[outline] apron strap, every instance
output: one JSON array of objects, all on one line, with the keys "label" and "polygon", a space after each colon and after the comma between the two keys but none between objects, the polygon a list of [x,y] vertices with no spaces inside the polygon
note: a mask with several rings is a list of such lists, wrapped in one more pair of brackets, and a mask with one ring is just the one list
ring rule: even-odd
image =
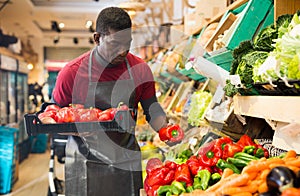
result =
[{"label": "apron strap", "polygon": [[88,65],[88,71],[89,85],[91,81],[91,80],[92,72],[91,74],[92,68],[92,61],[93,53],[95,52],[96,48],[96,46],[90,53]]}]

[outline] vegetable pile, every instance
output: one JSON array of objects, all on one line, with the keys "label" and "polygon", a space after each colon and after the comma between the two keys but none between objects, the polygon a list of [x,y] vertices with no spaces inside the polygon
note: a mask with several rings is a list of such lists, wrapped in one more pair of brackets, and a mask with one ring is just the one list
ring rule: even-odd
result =
[{"label": "vegetable pile", "polygon": [[221,180],[224,173],[228,169],[234,173],[240,174],[243,168],[245,168],[251,161],[269,157],[268,151],[261,146],[253,142],[253,140],[247,135],[243,135],[238,142],[234,142],[228,137],[221,137],[210,142],[200,148],[196,155],[185,153],[184,154],[190,157],[181,158],[181,162],[177,162],[166,160],[164,163],[160,160],[155,158],[148,161],[146,168],[147,175],[144,182],[144,188],[148,196],[178,195],[191,192],[198,189],[203,191],[208,190]]},{"label": "vegetable pile", "polygon": [[291,150],[284,154],[280,155],[282,156],[267,158],[263,157],[257,160],[252,160],[248,165],[243,168],[240,174],[235,174],[232,170],[228,168],[224,170],[221,180],[209,188],[204,192],[208,193],[212,193],[209,195],[225,195],[238,196],[236,195],[245,196],[251,195],[266,196],[275,196],[279,195],[284,196],[294,196],[299,195],[300,191],[300,185],[299,183],[300,177],[299,173],[300,169],[300,157],[297,157],[296,152]]},{"label": "vegetable pile", "polygon": [[120,103],[118,107],[116,108],[110,108],[102,111],[101,109],[90,107],[92,108],[84,108],[84,105],[80,104],[70,104],[69,106],[65,107],[61,107],[55,104],[51,104],[47,106],[46,106],[45,110],[39,113],[38,112],[38,117],[41,121],[41,122],[46,124],[59,123],[83,122],[106,121],[111,121],[114,119],[116,112],[121,110],[124,111],[129,110],[128,106],[124,104]]},{"label": "vegetable pile", "polygon": [[227,96],[232,96],[239,92],[244,93],[257,94],[253,88],[253,83],[266,82],[273,84],[273,81],[281,79],[289,87],[288,80],[296,79],[300,79],[299,59],[300,53],[299,54],[300,48],[300,12],[293,14],[287,14],[279,16],[276,22],[276,27],[274,24],[270,25],[263,29],[255,36],[253,40],[247,40],[240,43],[238,47],[233,50],[233,60],[230,71],[231,75],[240,75],[241,85],[237,88],[228,81],[224,89]]}]

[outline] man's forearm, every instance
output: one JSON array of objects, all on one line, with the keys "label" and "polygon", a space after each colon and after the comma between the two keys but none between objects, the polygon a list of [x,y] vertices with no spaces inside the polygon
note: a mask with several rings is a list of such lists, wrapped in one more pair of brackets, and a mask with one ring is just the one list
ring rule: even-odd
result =
[{"label": "man's forearm", "polygon": [[140,102],[144,111],[145,116],[146,114],[146,119],[154,130],[157,131],[164,126],[168,125],[167,124],[167,120],[166,115],[163,109],[159,103],[157,101],[156,97],[153,97],[148,99]]}]

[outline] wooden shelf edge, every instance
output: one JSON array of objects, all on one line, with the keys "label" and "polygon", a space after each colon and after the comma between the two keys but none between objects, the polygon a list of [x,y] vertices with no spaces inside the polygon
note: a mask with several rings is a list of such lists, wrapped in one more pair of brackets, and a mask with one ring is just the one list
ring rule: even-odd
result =
[{"label": "wooden shelf edge", "polygon": [[290,122],[300,123],[300,97],[298,96],[242,96],[236,95],[233,99],[234,109],[234,113],[240,115],[250,116],[260,118],[265,118],[263,119],[292,123]]}]

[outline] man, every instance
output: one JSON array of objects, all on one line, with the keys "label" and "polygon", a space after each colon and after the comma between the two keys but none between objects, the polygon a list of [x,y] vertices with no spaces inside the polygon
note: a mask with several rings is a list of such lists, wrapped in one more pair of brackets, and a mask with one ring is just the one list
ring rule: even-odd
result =
[{"label": "man", "polygon": [[[59,73],[53,93],[53,100],[62,107],[67,106],[71,103],[75,103],[83,104],[87,107],[96,107],[102,110],[117,106],[120,102],[124,103],[136,112],[140,102],[147,120],[154,130],[159,131],[162,127],[166,126],[166,116],[163,110],[157,101],[155,93],[155,84],[151,70],[147,64],[141,59],[129,52],[130,46],[132,40],[131,33],[131,20],[128,14],[120,8],[114,7],[109,7],[104,9],[99,13],[96,24],[96,33],[94,33],[94,40],[97,45],[93,50],[86,53],[68,63]],[[134,131],[128,131],[124,133],[108,130],[102,130],[102,129],[87,135],[79,132],[79,136],[70,136],[67,144],[66,151],[65,173],[66,193],[67,196],[74,195],[82,196],[87,195],[139,195],[139,191],[142,187],[141,161],[139,147],[135,138]]]}]

